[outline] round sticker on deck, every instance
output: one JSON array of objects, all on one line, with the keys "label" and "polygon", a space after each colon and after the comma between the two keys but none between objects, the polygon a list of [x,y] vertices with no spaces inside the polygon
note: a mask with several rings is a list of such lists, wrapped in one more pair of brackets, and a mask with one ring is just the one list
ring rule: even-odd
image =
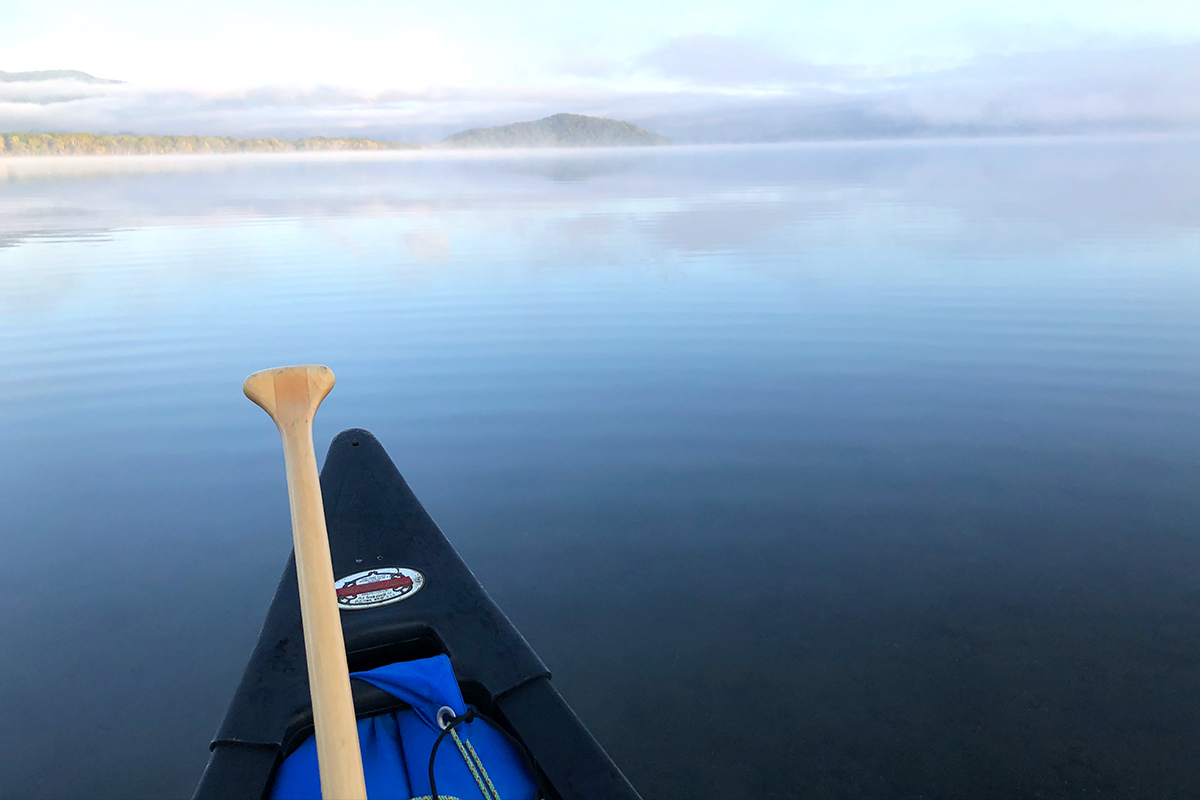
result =
[{"label": "round sticker on deck", "polygon": [[381,567],[347,576],[335,582],[338,605],[344,609],[356,609],[371,608],[388,604],[408,598],[417,593],[424,584],[424,576],[417,570],[400,567]]}]

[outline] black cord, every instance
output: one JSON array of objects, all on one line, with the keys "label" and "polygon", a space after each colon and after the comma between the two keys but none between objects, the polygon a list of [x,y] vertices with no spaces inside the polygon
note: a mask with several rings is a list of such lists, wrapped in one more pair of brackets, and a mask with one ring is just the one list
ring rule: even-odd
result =
[{"label": "black cord", "polygon": [[456,716],[447,721],[432,747],[429,763],[429,778],[431,790],[431,800],[439,800],[434,772],[435,759],[437,751],[443,739],[461,722],[470,722],[477,718],[481,719],[490,724],[492,728],[499,732],[511,743],[522,758],[534,781],[538,791],[537,798],[550,797],[542,780],[540,772],[534,764],[532,757],[526,746],[488,716],[469,707],[463,715]]}]

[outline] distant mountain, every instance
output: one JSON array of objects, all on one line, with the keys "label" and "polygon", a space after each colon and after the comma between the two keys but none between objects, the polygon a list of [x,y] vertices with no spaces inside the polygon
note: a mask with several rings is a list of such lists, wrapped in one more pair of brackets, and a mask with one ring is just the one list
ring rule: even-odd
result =
[{"label": "distant mountain", "polygon": [[62,80],[69,80],[97,84],[116,84],[123,83],[123,81],[98,78],[82,71],[72,70],[44,70],[40,71],[10,72],[0,71],[0,82],[16,82]]},{"label": "distant mountain", "polygon": [[472,129],[450,135],[441,142],[443,146],[462,148],[516,148],[645,146],[671,144],[670,139],[623,121],[573,114],[561,113],[535,121],[516,123],[497,127]]}]

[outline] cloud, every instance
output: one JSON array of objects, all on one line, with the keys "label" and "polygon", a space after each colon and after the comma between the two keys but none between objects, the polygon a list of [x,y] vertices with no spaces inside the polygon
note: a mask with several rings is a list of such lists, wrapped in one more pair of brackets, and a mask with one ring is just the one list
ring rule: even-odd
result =
[{"label": "cloud", "polygon": [[896,103],[933,124],[987,124],[997,126],[1037,125],[1055,127],[1098,125],[1122,127],[1176,127],[1200,122],[1200,44],[1172,46],[1044,52],[1001,57],[983,57],[963,67],[910,81],[892,94]]},{"label": "cloud", "polygon": [[815,83],[825,83],[846,73],[846,68],[815,65],[777,54],[759,41],[740,37],[697,34],[673,39],[641,56],[637,62],[639,67],[655,70],[666,76],[705,86],[794,86]]},{"label": "cloud", "polygon": [[44,105],[109,95],[118,95],[128,90],[124,85],[117,82],[87,82],[71,79],[51,79],[15,80],[10,78],[5,80],[0,80],[0,103],[12,104],[21,103]]},{"label": "cloud", "polygon": [[1170,46],[1045,52],[981,57],[959,67],[891,76],[884,78],[845,71],[835,80],[792,85],[787,91],[759,97],[752,93],[713,95],[700,104],[694,95],[689,107],[667,104],[643,117],[644,123],[680,142],[727,141],[759,141],[945,135],[1001,135],[1200,130],[1200,44]]},{"label": "cloud", "polygon": [[614,78],[628,71],[622,61],[602,53],[590,52],[579,52],[570,54],[554,62],[553,67],[554,71],[560,74],[592,79],[599,78]]},{"label": "cloud", "polygon": [[679,142],[759,142],[821,139],[1200,130],[1200,44],[1054,51],[981,57],[952,68],[899,71],[884,75],[852,65],[813,65],[782,56],[754,40],[735,37],[691,36],[671,40],[622,62],[584,54],[561,64],[559,83],[498,86],[439,85],[370,91],[336,86],[266,86],[240,91],[189,91],[59,80],[0,83],[0,130],[298,137],[313,135],[347,135],[406,141],[433,141],[458,130],[538,118],[564,111],[625,119],[664,134]]}]

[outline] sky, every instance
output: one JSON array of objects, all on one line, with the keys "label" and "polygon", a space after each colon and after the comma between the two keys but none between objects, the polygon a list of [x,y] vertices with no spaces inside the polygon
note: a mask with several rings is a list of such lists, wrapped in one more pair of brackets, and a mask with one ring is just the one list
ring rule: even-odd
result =
[{"label": "sky", "polygon": [[1190,129],[1200,127],[1200,7],[1198,0],[1103,1],[827,0],[741,0],[646,3],[617,0],[588,4],[518,0],[507,2],[234,2],[214,0],[193,4],[61,1],[0,3],[0,71],[72,69],[127,82],[122,85],[0,83],[0,130],[58,130],[225,135],[363,135],[425,141],[473,125],[499,124],[564,111],[614,116],[653,127],[681,141],[756,141],[853,136]]}]

